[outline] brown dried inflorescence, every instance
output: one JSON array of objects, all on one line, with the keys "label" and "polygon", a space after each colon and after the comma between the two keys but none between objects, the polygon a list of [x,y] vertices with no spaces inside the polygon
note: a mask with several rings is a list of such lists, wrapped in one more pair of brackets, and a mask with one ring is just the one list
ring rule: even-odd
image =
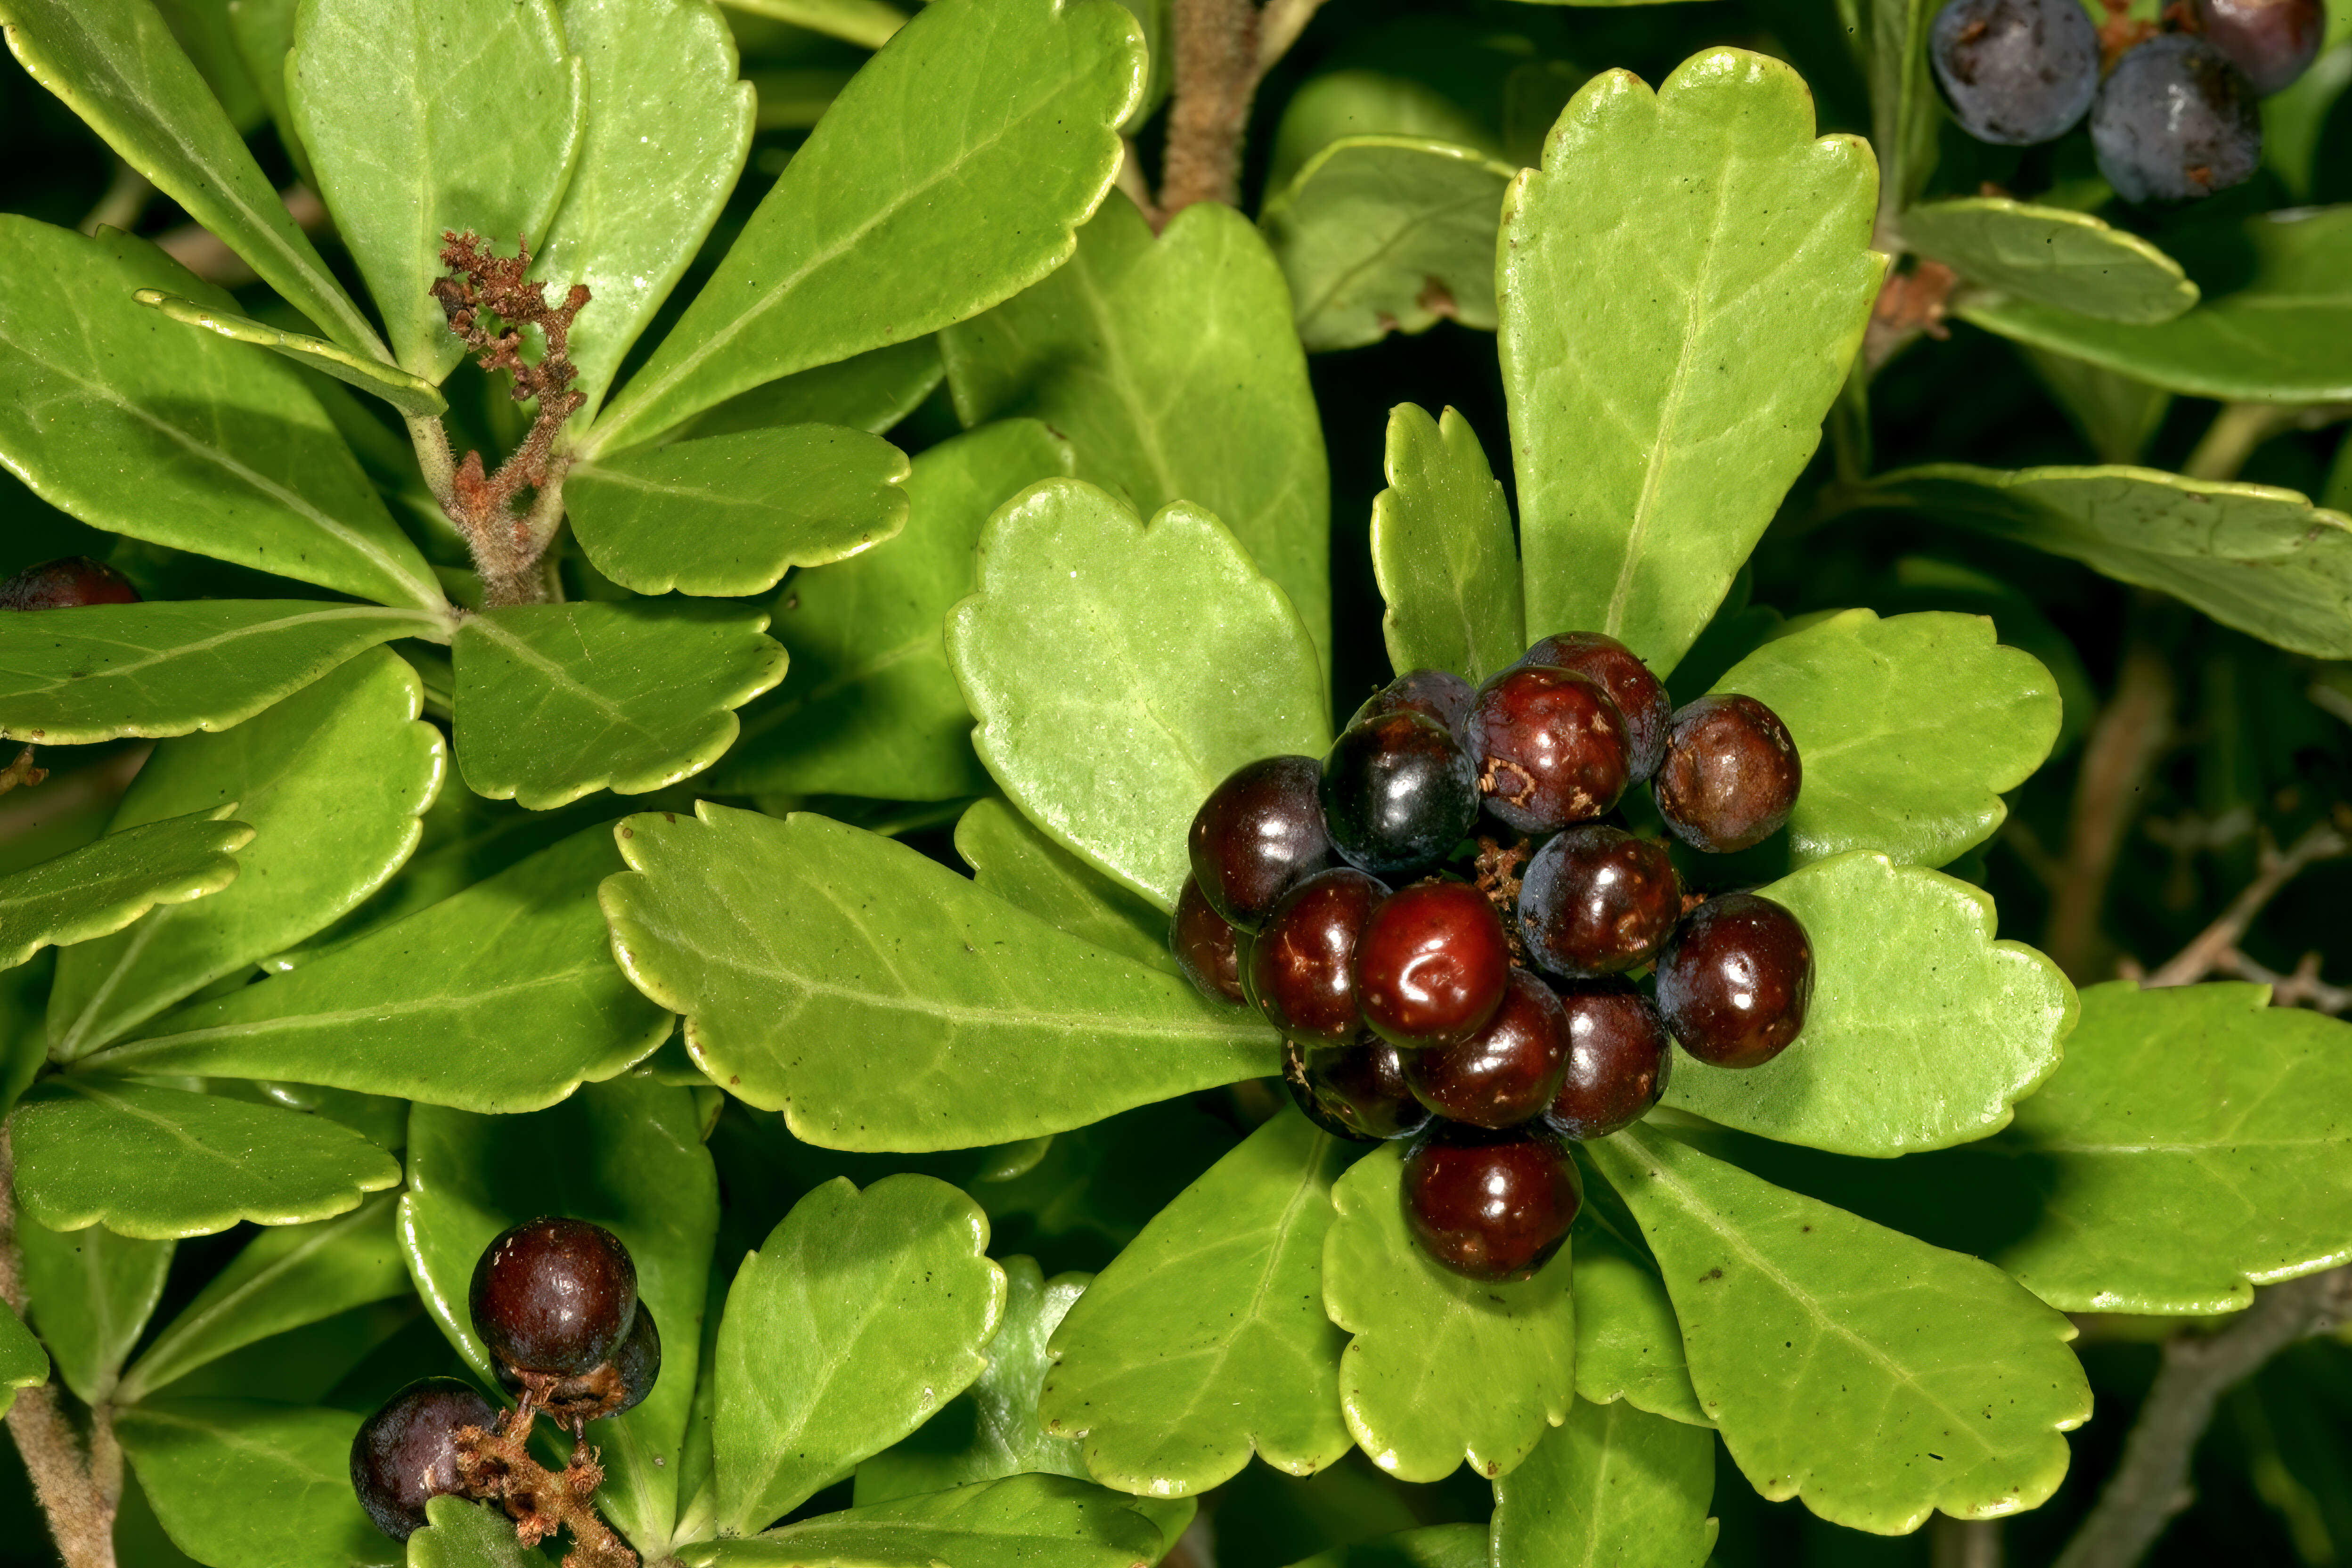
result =
[{"label": "brown dried inflorescence", "polygon": [[515,1522],[518,1542],[530,1549],[564,1528],[571,1531],[575,1548],[563,1558],[564,1568],[638,1568],[638,1558],[596,1512],[593,1499],[604,1476],[593,1447],[577,1441],[569,1462],[561,1472],[545,1469],[527,1450],[534,1414],[528,1400],[490,1430],[467,1426],[457,1435],[460,1490],[467,1498],[497,1501]]}]

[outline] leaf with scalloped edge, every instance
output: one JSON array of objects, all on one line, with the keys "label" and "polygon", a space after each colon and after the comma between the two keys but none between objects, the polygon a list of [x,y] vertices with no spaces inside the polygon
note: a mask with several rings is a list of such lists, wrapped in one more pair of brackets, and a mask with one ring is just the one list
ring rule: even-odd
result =
[{"label": "leaf with scalloped edge", "polygon": [[1964,283],[2103,321],[2147,325],[2174,319],[2198,303],[2200,292],[2177,262],[2148,241],[2084,213],[1996,196],[1975,196],[1922,204],[1905,210],[1900,220],[1904,241],[1919,254],[1947,263],[1958,271]]},{"label": "leaf with scalloped edge", "polygon": [[1387,607],[1381,626],[1391,666],[1399,673],[1428,668],[1451,670],[1475,683],[1511,665],[1528,647],[1519,561],[1509,509],[1475,433],[1458,411],[1448,405],[1434,422],[1417,405],[1402,403],[1390,414],[1384,458],[1385,489],[1374,498],[1370,525],[1371,563]]},{"label": "leaf with scalloped edge", "polygon": [[1465,1522],[1422,1527],[1331,1548],[1293,1564],[1291,1568],[1490,1568],[1489,1529],[1484,1524]]},{"label": "leaf with scalloped edge", "polygon": [[0,970],[26,963],[43,946],[79,943],[122,930],[159,905],[180,904],[220,891],[234,881],[240,868],[235,855],[255,837],[250,825],[227,819],[236,807],[232,804],[145,824],[103,837],[89,845],[0,879]]},{"label": "leaf with scalloped edge", "polygon": [[976,885],[1071,935],[1156,969],[1181,973],[1171,948],[1167,916],[1065,851],[1000,797],[979,799],[959,818],[954,834],[955,851],[971,867]]},{"label": "leaf with scalloped edge", "polygon": [[[362,1419],[357,1412],[231,1399],[164,1399],[118,1413],[116,1431],[165,1532],[184,1552],[218,1568],[340,1568],[402,1561],[399,1553],[361,1509],[349,1480],[349,1450]],[[489,1517],[495,1510],[464,1503],[471,1511]]]},{"label": "leaf with scalloped edge", "polygon": [[1151,1503],[1061,1476],[1023,1475],[811,1518],[747,1539],[716,1541],[681,1549],[678,1559],[689,1568],[1147,1568],[1174,1543],[1153,1517]]},{"label": "leaf with scalloped edge", "polygon": [[1714,1438],[1706,1430],[1647,1414],[1623,1403],[1595,1405],[1579,1399],[1561,1427],[1546,1437],[1522,1465],[1495,1483],[1496,1507],[1491,1526],[1493,1561],[1507,1564],[1611,1563],[1615,1568],[1703,1568],[1716,1542],[1717,1522],[1707,1514],[1715,1481]]},{"label": "leaf with scalloped edge", "polygon": [[1645,1412],[1696,1426],[1712,1426],[1691,1387],[1679,1326],[1655,1265],[1599,1217],[1598,1182],[1587,1178],[1587,1200],[1570,1237],[1576,1258],[1573,1278],[1576,1337],[1575,1371],[1577,1397],[1592,1405],[1622,1400]]}]

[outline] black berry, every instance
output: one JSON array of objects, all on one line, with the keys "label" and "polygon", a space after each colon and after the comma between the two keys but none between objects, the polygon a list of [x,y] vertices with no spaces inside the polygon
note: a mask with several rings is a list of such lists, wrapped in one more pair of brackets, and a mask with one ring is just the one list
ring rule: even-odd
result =
[{"label": "black berry", "polygon": [[[650,1307],[640,1300],[631,1328],[609,1360],[586,1373],[556,1381],[539,1401],[539,1405],[563,1425],[576,1428],[587,1421],[618,1416],[635,1407],[651,1393],[661,1366],[661,1338]],[[526,1387],[523,1378],[502,1364],[498,1370],[501,1386],[520,1398]]]},{"label": "black berry", "polygon": [[1524,875],[1518,903],[1519,927],[1531,961],[1549,972],[1571,979],[1619,973],[1652,962],[1681,915],[1681,888],[1666,847],[1608,825],[1585,825],[1558,835],[1535,854]]},{"label": "black berry", "polygon": [[2132,202],[2188,200],[2242,184],[2254,173],[2261,158],[2262,127],[2255,90],[2242,72],[2205,41],[2187,34],[2166,34],[2149,39],[2126,52],[2100,88],[2091,112],[2090,130],[2098,168],[2120,197]]},{"label": "black berry", "polygon": [[1241,1004],[1245,998],[1239,973],[1240,946],[1244,940],[1209,905],[1196,877],[1185,879],[1171,923],[1170,946],[1184,973],[1203,994],[1214,1000]]},{"label": "black berry", "polygon": [[0,583],[0,610],[29,611],[141,602],[141,596],[128,580],[110,566],[85,557],[64,557],[26,567]]},{"label": "black berry", "polygon": [[1622,979],[1580,983],[1562,988],[1559,994],[1570,1041],[1567,1068],[1550,1108],[1551,1121],[1566,1136],[1581,1142],[1603,1137],[1641,1120],[1663,1095],[1670,1071],[1669,1035],[1654,1006]]},{"label": "black berry", "polygon": [[1459,740],[1475,690],[1468,681],[1446,670],[1421,669],[1406,673],[1366,700],[1349,721],[1350,726],[1396,711],[1416,712],[1439,722]]},{"label": "black berry", "polygon": [[2096,29],[2077,0],[1953,0],[1937,14],[1930,32],[1928,55],[1956,121],[1972,136],[1984,142],[2025,146],[2054,140],[2083,118],[2099,84],[2100,51]]},{"label": "black berry", "polygon": [[1744,694],[1703,697],[1675,712],[1665,754],[1653,784],[1654,802],[1672,831],[1695,847],[1711,853],[1733,852],[1762,841],[1785,825],[1800,793],[1802,768],[1796,746],[1780,719],[1764,703]]},{"label": "black berry", "polygon": [[1469,759],[1445,727],[1419,712],[1396,711],[1353,725],[1340,736],[1323,763],[1320,790],[1325,823],[1334,847],[1350,865],[1385,879],[1417,872],[1443,859],[1470,829],[1478,810],[1477,777]]},{"label": "black berry", "polygon": [[1356,1000],[1367,1024],[1382,1037],[1406,1048],[1451,1044],[1468,1038],[1486,1025],[1502,1001],[1512,963],[1506,933],[1493,906],[1478,889],[1461,882],[1427,882],[1401,889],[1376,906],[1359,935],[1352,959]]},{"label": "black berry", "polygon": [[1631,780],[1646,780],[1655,770],[1664,752],[1672,709],[1664,688],[1638,656],[1619,640],[1599,633],[1571,632],[1546,637],[1533,645],[1517,663],[1565,668],[1597,680],[1618,707],[1627,730]]},{"label": "black berry", "polygon": [[1464,1043],[1411,1051],[1404,1060],[1404,1079],[1420,1103],[1448,1121],[1489,1129],[1515,1127],[1543,1112],[1551,1104],[1568,1064],[1570,1041],[1568,1015],[1549,986],[1525,969],[1512,969],[1504,1000],[1483,1029]]},{"label": "black berry", "polygon": [[2258,95],[2266,96],[2281,90],[2299,79],[2315,60],[2326,36],[2326,16],[2322,0],[2194,0],[2194,9],[2206,41],[2242,72]]},{"label": "black berry", "polygon": [[424,1504],[433,1496],[459,1495],[457,1437],[462,1429],[474,1426],[488,1432],[499,1423],[499,1410],[470,1384],[444,1376],[414,1383],[402,1390],[362,1425],[352,1444],[349,1474],[359,1501],[380,1530],[396,1541],[404,1541],[427,1522]]},{"label": "black berry", "polygon": [[1627,723],[1601,684],[1589,676],[1548,666],[1521,665],[1498,674],[1478,690],[1466,727],[1466,746],[1475,765],[1475,781],[1489,813],[1520,833],[1541,834],[1601,816],[1614,806],[1631,774],[1631,752]]},{"label": "black berry", "polygon": [[1656,979],[1657,1007],[1675,1038],[1696,1058],[1724,1068],[1751,1068],[1770,1060],[1796,1038],[1803,1026],[1812,984],[1813,961],[1808,935],[1795,915],[1775,901],[1756,895],[1733,893],[1709,900],[1685,920],[1660,959]]},{"label": "black berry", "polygon": [[1287,889],[1304,877],[1333,863],[1318,795],[1320,769],[1312,757],[1287,755],[1261,759],[1235,770],[1208,796],[1192,823],[1189,842],[1192,868],[1211,907],[1230,923],[1245,931],[1255,931]]},{"label": "black berry", "polygon": [[1444,1267],[1472,1279],[1494,1281],[1528,1278],[1556,1253],[1568,1236],[1581,1202],[1581,1180],[1564,1142],[1538,1126],[1496,1132],[1442,1121],[1434,1123],[1408,1152],[1402,1166],[1402,1198],[1407,1224],[1426,1255]]},{"label": "black berry", "polygon": [[494,1239],[483,1254],[471,1279],[469,1306],[473,1326],[495,1361],[520,1373],[562,1377],[585,1373],[609,1359],[628,1331],[636,1310],[636,1270],[626,1248],[612,1232],[581,1220],[545,1216],[511,1228]]},{"label": "black berry", "polygon": [[1381,1141],[1413,1132],[1428,1121],[1428,1113],[1412,1095],[1406,1084],[1402,1052],[1368,1032],[1349,1044],[1302,1046],[1294,1040],[1284,1042],[1285,1083],[1299,1108],[1320,1127],[1339,1136],[1357,1142]]},{"label": "black berry", "polygon": [[1338,868],[1308,877],[1284,897],[1251,946],[1248,992],[1264,1016],[1286,1037],[1307,1043],[1340,1044],[1353,1040],[1364,1027],[1354,988],[1350,964],[1360,931],[1389,889],[1378,880],[1350,868]]}]

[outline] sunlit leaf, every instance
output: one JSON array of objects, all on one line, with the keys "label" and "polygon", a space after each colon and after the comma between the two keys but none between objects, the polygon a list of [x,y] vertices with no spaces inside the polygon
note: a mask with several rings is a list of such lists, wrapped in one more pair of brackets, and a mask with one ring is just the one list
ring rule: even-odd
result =
[{"label": "sunlit leaf", "polygon": [[1928,203],[1907,209],[1901,217],[1904,240],[1919,253],[1953,266],[1965,282],[2026,300],[2108,321],[2145,324],[2169,321],[2198,303],[2199,289],[2187,279],[2179,263],[2141,237],[2111,227],[2095,216],[2063,208],[2036,205],[2000,196],[1978,196]]},{"label": "sunlit leaf", "polygon": [[1179,973],[1169,944],[1168,920],[1160,911],[1078,860],[1003,801],[992,797],[976,802],[957,823],[954,838],[957,853],[972,869],[974,880],[982,889],[1071,935],[1141,963]]},{"label": "sunlit leaf", "polygon": [[0,969],[26,963],[42,947],[88,942],[121,931],[159,905],[179,904],[217,893],[233,882],[240,868],[235,855],[253,839],[254,829],[245,822],[226,820],[232,805],[145,824],[110,835],[64,856],[0,879]]},{"label": "sunlit leaf", "polygon": [[1391,412],[1383,470],[1390,485],[1372,502],[1370,542],[1374,571],[1387,606],[1382,627],[1391,666],[1399,673],[1431,668],[1451,670],[1475,683],[1512,664],[1528,646],[1517,549],[1507,505],[1474,429],[1450,406],[1434,422],[1418,406],[1403,403]]},{"label": "sunlit leaf", "polygon": [[1699,1568],[1706,1563],[1717,1535],[1717,1522],[1707,1512],[1715,1480],[1714,1439],[1706,1430],[1643,1413],[1625,1403],[1597,1405],[1577,1400],[1562,1428],[1544,1438],[1526,1462],[1496,1483],[1496,1506],[1492,1527],[1494,1560],[1498,1563],[1611,1563],[1622,1568]]},{"label": "sunlit leaf", "polygon": [[378,1531],[358,1502],[350,1479],[350,1447],[362,1419],[358,1413],[232,1399],[157,1400],[118,1414],[116,1432],[160,1521],[175,1545],[215,1568],[346,1568],[401,1562],[400,1547]]},{"label": "sunlit leaf", "polygon": [[1629,1239],[1597,1217],[1598,1199],[1592,1197],[1580,1214],[1570,1242],[1575,1253],[1576,1389],[1580,1400],[1595,1405],[1622,1400],[1637,1409],[1692,1425],[1712,1426],[1691,1387],[1679,1326],[1655,1265]]},{"label": "sunlit leaf", "polygon": [[404,415],[433,417],[446,412],[446,402],[433,384],[371,355],[357,353],[323,339],[275,327],[232,311],[217,309],[155,289],[142,289],[132,298],[181,324],[281,353],[291,360],[383,398]]}]

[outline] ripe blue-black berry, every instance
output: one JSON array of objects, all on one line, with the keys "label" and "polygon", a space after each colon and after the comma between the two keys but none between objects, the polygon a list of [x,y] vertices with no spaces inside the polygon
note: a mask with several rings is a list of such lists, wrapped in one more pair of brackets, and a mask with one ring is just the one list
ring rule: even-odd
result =
[{"label": "ripe blue-black berry", "polygon": [[1227,777],[1200,807],[1190,829],[1189,848],[1192,871],[1210,907],[1236,929],[1255,932],[1284,893],[1303,878],[1333,863],[1318,791],[1322,771],[1314,758],[1286,754],[1248,763]]},{"label": "ripe blue-black berry", "polygon": [[1417,669],[1400,677],[1363,703],[1349,721],[1350,726],[1389,713],[1402,711],[1418,712],[1443,725],[1459,740],[1475,689],[1460,676],[1438,669]]},{"label": "ripe blue-black berry", "polygon": [[1627,982],[1614,979],[1572,984],[1559,991],[1570,1037],[1569,1061],[1549,1112],[1554,1125],[1569,1138],[1582,1141],[1601,1138],[1640,1120],[1658,1101],[1668,1081],[1671,1060],[1669,1035],[1654,1006]]},{"label": "ripe blue-black berry", "polygon": [[1387,886],[1362,872],[1344,867],[1318,873],[1299,883],[1278,904],[1250,948],[1247,988],[1250,998],[1280,1033],[1303,1044],[1342,1044],[1352,1040],[1365,1028],[1352,979],[1352,960],[1360,933],[1376,906],[1388,893]]},{"label": "ripe blue-black berry", "polygon": [[1534,644],[1516,663],[1565,668],[1597,680],[1616,704],[1626,724],[1631,780],[1637,782],[1651,777],[1663,755],[1672,708],[1664,688],[1640,658],[1621,641],[1598,632],[1570,632],[1546,637]]},{"label": "ripe blue-black berry", "polygon": [[2206,41],[2240,68],[2259,95],[2267,96],[2281,90],[2300,78],[2316,57],[2326,32],[2326,13],[2321,0],[2194,0],[2194,9]]},{"label": "ripe blue-black berry", "polygon": [[1225,1002],[1241,1003],[1246,1000],[1240,975],[1241,949],[1245,940],[1209,905],[1196,877],[1188,877],[1181,891],[1171,921],[1170,946],[1182,971],[1205,997]]},{"label": "ripe blue-black berry", "polygon": [[1614,807],[1631,775],[1632,753],[1627,722],[1601,683],[1589,676],[1550,666],[1520,665],[1498,674],[1479,689],[1465,728],[1465,745],[1475,765],[1475,781],[1488,812],[1517,832],[1539,835],[1599,816]]},{"label": "ripe blue-black berry", "polygon": [[1380,715],[1350,727],[1338,740],[1323,763],[1319,795],[1330,842],[1349,864],[1374,876],[1391,879],[1420,871],[1442,860],[1469,830],[1479,808],[1476,773],[1449,729],[1420,712],[1401,710]]},{"label": "ripe blue-black berry", "polygon": [[1285,1082],[1297,1106],[1322,1129],[1350,1141],[1375,1142],[1412,1133],[1427,1121],[1428,1113],[1411,1093],[1405,1080],[1402,1056],[1393,1046],[1367,1032],[1352,1041],[1338,1045],[1284,1042]]},{"label": "ripe blue-black berry", "polygon": [[[555,1382],[537,1403],[562,1424],[575,1428],[588,1421],[617,1416],[635,1407],[651,1393],[661,1366],[661,1338],[650,1307],[640,1300],[631,1328],[609,1360],[588,1373]],[[498,1370],[500,1385],[518,1397],[526,1391],[523,1378],[502,1364]]]},{"label": "ripe blue-black berry", "polygon": [[29,611],[141,602],[141,596],[126,577],[110,566],[85,557],[67,557],[34,564],[0,582],[0,611]]},{"label": "ripe blue-black berry", "polygon": [[1407,1049],[1457,1043],[1482,1029],[1502,1002],[1512,962],[1502,922],[1485,895],[1464,882],[1425,882],[1399,890],[1375,907],[1358,937],[1352,959],[1356,1001],[1368,1025],[1383,1038]]},{"label": "ripe blue-black berry", "polygon": [[1782,905],[1757,895],[1735,893],[1708,900],[1686,919],[1669,942],[1658,964],[1655,987],[1658,1010],[1676,1040],[1694,1057],[1717,1067],[1753,1068],[1769,1060],[1795,1040],[1803,1026],[1812,987],[1813,960],[1808,934],[1795,915]]},{"label": "ripe blue-black berry", "polygon": [[2091,135],[2099,170],[2122,198],[2133,202],[2189,200],[2240,184],[2256,172],[2262,152],[2262,125],[2254,88],[2239,69],[2204,40],[2183,33],[2153,37],[2124,55],[2100,89],[2090,116]]},{"label": "ripe blue-black berry", "polygon": [[1978,141],[2023,146],[2054,140],[2083,118],[2098,86],[2100,54],[2096,30],[2077,0],[1952,0],[1937,16],[1930,32],[1929,58],[1957,121]]},{"label": "ripe blue-black berry", "polygon": [[489,1431],[499,1421],[498,1408],[470,1385],[452,1378],[437,1377],[416,1382],[403,1389],[362,1425],[352,1444],[349,1467],[351,1480],[359,1501],[380,1530],[396,1541],[404,1541],[427,1522],[424,1505],[433,1496],[459,1494],[457,1436],[467,1426]]}]

